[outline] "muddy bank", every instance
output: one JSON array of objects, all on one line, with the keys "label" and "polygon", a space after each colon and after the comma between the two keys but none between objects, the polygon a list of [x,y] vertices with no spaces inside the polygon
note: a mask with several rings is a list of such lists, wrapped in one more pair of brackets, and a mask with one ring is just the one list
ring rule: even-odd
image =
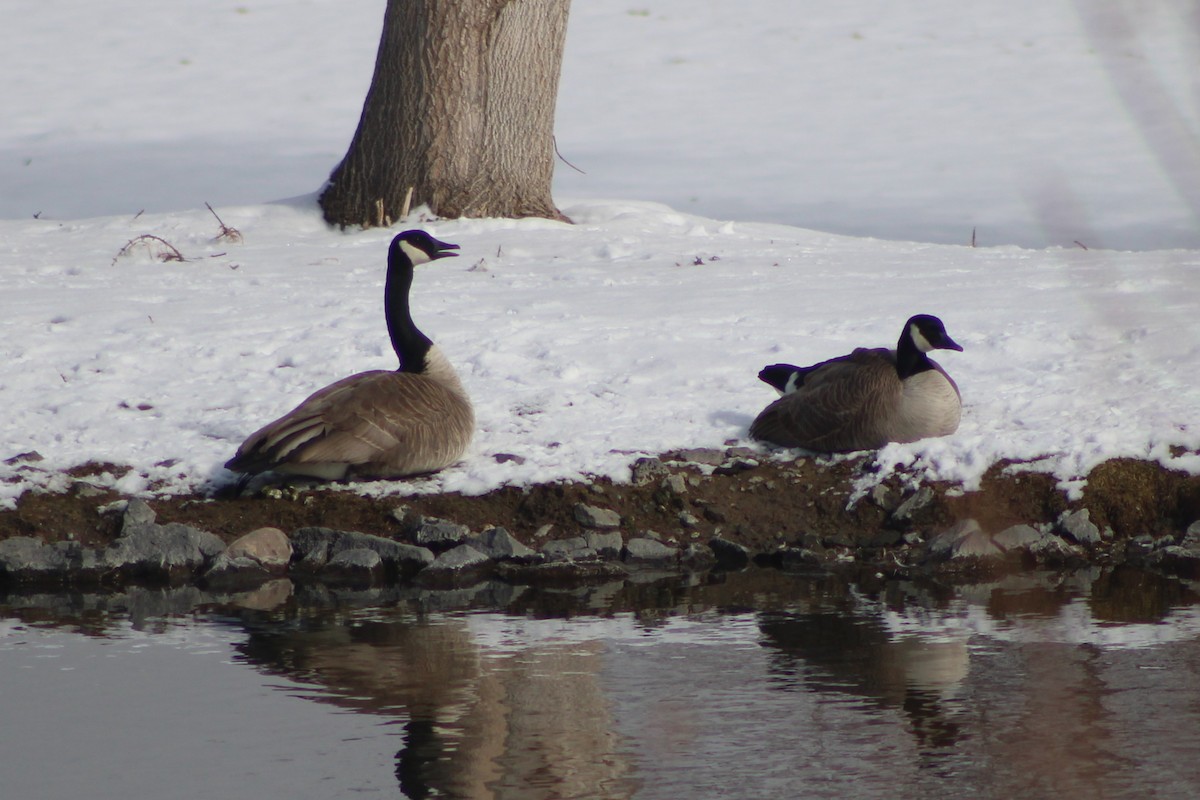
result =
[{"label": "muddy bank", "polygon": [[[861,497],[853,497],[855,483],[870,467],[869,459],[828,463],[806,458],[786,463],[763,461],[754,452],[733,449],[673,453],[634,464],[631,484],[568,483],[501,489],[482,496],[438,495],[403,498],[366,498],[346,490],[285,485],[246,497],[170,497],[137,504],[90,484],[88,477],[112,465],[76,469],[74,486],[63,494],[27,492],[13,510],[0,511],[0,583],[10,588],[45,583],[118,585],[132,581],[179,583],[266,578],[282,574],[307,580],[464,582],[494,576],[521,582],[589,580],[646,568],[682,570],[737,569],[750,562],[795,570],[868,570],[894,576],[918,573],[953,576],[1030,568],[1131,564],[1200,579],[1200,478],[1142,461],[1114,460],[1095,468],[1080,501],[1069,502],[1050,477],[993,467],[976,493],[937,483],[917,486],[904,475],[893,476]],[[268,564],[222,551],[247,533],[264,528],[278,529],[291,549]],[[171,548],[172,556],[154,569],[154,548]]]}]

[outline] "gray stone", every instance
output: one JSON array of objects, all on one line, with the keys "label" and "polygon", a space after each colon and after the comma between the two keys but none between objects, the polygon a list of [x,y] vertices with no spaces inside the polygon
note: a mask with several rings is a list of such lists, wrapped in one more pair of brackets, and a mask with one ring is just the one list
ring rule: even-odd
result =
[{"label": "gray stone", "polygon": [[898,507],[901,501],[900,493],[882,484],[877,484],[869,491],[869,496],[871,500],[876,506],[889,513],[894,512]]},{"label": "gray stone", "polygon": [[417,545],[435,548],[442,548],[464,543],[471,534],[469,527],[454,522],[433,517],[424,517],[411,533]]},{"label": "gray stone", "polygon": [[1088,509],[1084,508],[1074,512],[1066,513],[1059,519],[1059,528],[1067,537],[1082,545],[1094,545],[1100,543],[1102,539],[1099,529],[1089,518],[1090,514]]},{"label": "gray stone", "polygon": [[715,537],[709,541],[709,546],[716,560],[717,565],[726,569],[740,569],[748,565],[750,558],[749,551],[742,545],[719,537]]},{"label": "gray stone", "polygon": [[1191,548],[1200,548],[1200,519],[1189,525],[1184,534],[1181,538],[1179,544],[1184,547]]},{"label": "gray stone", "polygon": [[426,568],[425,573],[454,573],[480,567],[490,562],[488,556],[468,544],[463,544],[441,554]]},{"label": "gray stone", "polygon": [[588,546],[584,538],[580,536],[564,539],[547,541],[541,546],[541,551],[546,558],[551,561],[571,561],[597,557],[596,552]]},{"label": "gray stone", "polygon": [[678,514],[678,518],[680,525],[687,529],[695,528],[699,523],[699,518],[687,511],[682,511]]},{"label": "gray stone", "polygon": [[[189,576],[216,558],[225,548],[224,542],[214,534],[178,523],[163,525],[151,523],[126,524],[120,537],[101,553],[100,561],[105,568],[156,579],[174,579]],[[142,501],[132,500],[126,511],[126,523],[130,520],[130,510]]]},{"label": "gray stone", "polygon": [[142,500],[134,498],[128,501],[124,510],[122,525],[123,532],[132,528],[144,525],[154,524],[157,514]]},{"label": "gray stone", "polygon": [[649,562],[663,562],[674,561],[678,554],[675,548],[670,547],[650,538],[632,538],[625,544],[624,555],[626,561]]},{"label": "gray stone", "polygon": [[203,577],[204,583],[209,589],[228,590],[244,587],[260,583],[277,576],[277,572],[270,571],[260,562],[252,558],[244,556],[231,556],[226,552],[218,555]]},{"label": "gray stone", "polygon": [[294,531],[291,536],[295,557],[300,558],[302,567],[310,570],[319,569],[346,550],[367,549],[377,553],[385,564],[398,569],[420,569],[432,563],[435,557],[429,549],[395,541],[387,538],[351,531],[341,531],[320,527],[306,527]]},{"label": "gray stone", "polygon": [[371,582],[382,574],[385,560],[376,551],[365,548],[353,548],[340,551],[331,557],[322,570],[322,577],[326,579],[357,583],[364,582]]},{"label": "gray stone", "polygon": [[502,527],[496,527],[487,530],[478,536],[469,540],[467,544],[494,560],[511,559],[528,559],[537,555],[534,551],[513,537]]},{"label": "gray stone", "polygon": [[914,515],[932,502],[935,496],[933,490],[928,487],[921,487],[912,495],[902,501],[892,514],[892,519],[898,521],[910,521]]},{"label": "gray stone", "polygon": [[724,451],[713,448],[691,448],[678,451],[673,454],[677,460],[712,466],[717,466],[724,462],[726,456]]},{"label": "gray stone", "polygon": [[595,531],[587,531],[582,535],[587,546],[602,556],[609,557],[618,557],[623,547],[623,541],[620,532],[613,532],[603,533]]},{"label": "gray stone", "polygon": [[620,528],[620,515],[615,511],[597,507],[582,503],[577,503],[574,507],[573,511],[575,519],[582,525],[589,528],[606,529]]},{"label": "gray stone", "polygon": [[960,541],[971,535],[983,533],[980,525],[976,520],[969,518],[958,521],[948,529],[937,534],[930,539],[927,545],[927,552],[930,557],[936,559],[947,559],[953,557]]},{"label": "gray stone", "polygon": [[993,558],[1002,555],[1002,550],[994,544],[989,536],[980,530],[973,530],[955,542],[952,547],[951,558],[955,559],[964,558]]},{"label": "gray stone", "polygon": [[65,577],[69,564],[67,557],[59,550],[52,546],[46,545],[41,539],[33,537],[14,537],[0,542],[0,575],[16,581],[30,581],[45,580],[54,577]]},{"label": "gray stone", "polygon": [[823,566],[828,560],[827,554],[823,551],[818,551],[803,547],[793,547],[789,546],[781,548],[776,554],[776,558],[781,569],[788,570],[800,570]]},{"label": "gray stone", "polygon": [[1068,542],[1059,536],[1052,533],[1044,533],[1041,539],[1030,544],[1027,549],[1040,562],[1059,562],[1074,558],[1082,557],[1083,553],[1079,547]]},{"label": "gray stone", "polygon": [[542,524],[534,533],[534,537],[538,539],[546,538],[554,529],[554,524]]},{"label": "gray stone", "polygon": [[285,533],[278,528],[264,527],[250,532],[232,542],[222,555],[230,560],[247,559],[261,565],[269,571],[283,571],[291,560],[293,553],[292,543]]},{"label": "gray stone", "polygon": [[1186,547],[1171,545],[1155,552],[1162,567],[1182,576],[1191,579],[1200,578],[1200,548]]},{"label": "gray stone", "polygon": [[714,469],[714,474],[721,475],[733,475],[759,467],[761,462],[754,458],[740,456],[725,460],[718,466]]},{"label": "gray stone", "polygon": [[1027,550],[1036,543],[1045,538],[1045,533],[1027,524],[1020,524],[1009,527],[993,537],[993,542],[1002,549],[1008,551],[1022,549]]},{"label": "gray stone", "polygon": [[683,475],[677,474],[672,474],[665,477],[661,484],[663,488],[677,495],[685,494],[687,491],[687,483]]},{"label": "gray stone", "polygon": [[680,550],[679,559],[681,564],[691,569],[705,569],[716,563],[716,557],[710,547],[694,543],[689,543]]},{"label": "gray stone", "polygon": [[668,470],[658,458],[643,457],[636,460],[631,467],[631,480],[636,487],[648,484],[668,474]]}]

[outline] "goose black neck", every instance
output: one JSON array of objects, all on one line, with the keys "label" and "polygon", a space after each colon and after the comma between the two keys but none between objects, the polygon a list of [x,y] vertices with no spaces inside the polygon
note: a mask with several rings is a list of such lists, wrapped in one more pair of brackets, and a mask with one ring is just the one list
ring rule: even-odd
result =
[{"label": "goose black neck", "polygon": [[910,331],[906,329],[900,338],[896,350],[897,355],[896,364],[897,372],[901,380],[924,371],[934,369],[934,365],[925,353],[920,350],[914,342]]},{"label": "goose black neck", "polygon": [[410,315],[409,294],[413,278],[413,265],[399,247],[393,247],[389,253],[388,268],[386,280],[384,305],[386,322],[393,347],[400,361],[399,372],[423,372],[426,367],[426,356],[432,345],[431,340],[418,330]]}]

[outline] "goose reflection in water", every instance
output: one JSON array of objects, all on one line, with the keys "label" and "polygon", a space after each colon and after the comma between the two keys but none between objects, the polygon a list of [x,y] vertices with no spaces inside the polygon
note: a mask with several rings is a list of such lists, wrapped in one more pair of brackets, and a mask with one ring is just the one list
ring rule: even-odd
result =
[{"label": "goose reflection in water", "polygon": [[314,699],[403,720],[404,744],[396,756],[396,774],[403,794],[411,799],[440,796],[475,798],[633,797],[636,789],[629,766],[620,753],[608,705],[597,682],[603,645],[596,641],[538,644],[524,649],[482,650],[464,618],[440,617],[435,623],[398,616],[391,620],[330,622],[317,630],[279,634],[247,642],[245,655],[261,664],[326,689]]},{"label": "goose reflection in water", "polygon": [[767,643],[777,651],[771,665],[774,672],[790,681],[801,680],[806,687],[825,692],[834,692],[862,698],[881,707],[900,709],[907,717],[922,752],[948,749],[959,740],[962,726],[955,718],[963,712],[960,690],[970,668],[966,638],[897,637],[877,620],[834,613],[804,613],[768,612],[761,615],[759,624]]}]

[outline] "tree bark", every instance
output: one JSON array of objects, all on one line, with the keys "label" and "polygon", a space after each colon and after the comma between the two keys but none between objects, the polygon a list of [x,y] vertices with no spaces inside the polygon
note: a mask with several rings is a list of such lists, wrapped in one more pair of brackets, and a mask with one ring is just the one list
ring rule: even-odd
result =
[{"label": "tree bark", "polygon": [[374,74],[355,136],[319,198],[326,220],[335,225],[387,226],[402,216],[410,189],[412,206],[427,204],[438,217],[542,217],[565,219],[550,197],[554,163],[553,118],[570,0],[388,0]]}]

